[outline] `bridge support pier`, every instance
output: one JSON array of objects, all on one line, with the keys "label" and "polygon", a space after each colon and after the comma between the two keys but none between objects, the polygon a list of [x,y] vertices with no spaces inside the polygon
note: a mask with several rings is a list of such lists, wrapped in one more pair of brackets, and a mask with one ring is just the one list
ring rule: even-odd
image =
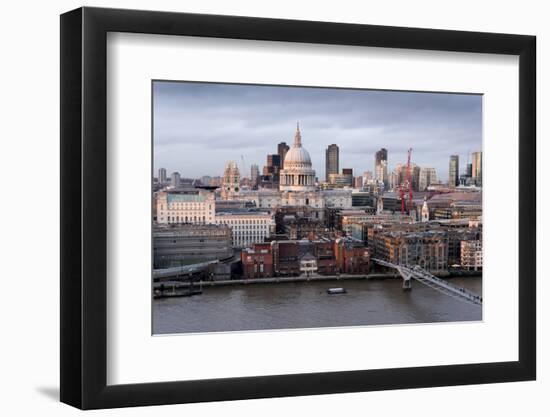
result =
[{"label": "bridge support pier", "polygon": [[403,279],[403,283],[402,287],[403,291],[411,291],[412,289],[412,274],[408,273],[408,272],[401,268],[398,268],[398,272],[399,272]]}]

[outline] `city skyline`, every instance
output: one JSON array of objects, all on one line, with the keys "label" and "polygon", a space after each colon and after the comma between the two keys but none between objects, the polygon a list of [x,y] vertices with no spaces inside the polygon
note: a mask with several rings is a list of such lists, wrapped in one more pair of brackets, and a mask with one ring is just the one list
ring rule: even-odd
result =
[{"label": "city skyline", "polygon": [[319,88],[173,82],[154,82],[154,169],[165,168],[168,173],[177,171],[185,178],[198,178],[204,175],[221,176],[226,161],[235,160],[242,171],[241,155],[245,158],[246,171],[241,173],[248,177],[251,164],[265,165],[267,154],[276,154],[278,142],[291,142],[296,121],[300,121],[301,130],[311,155],[314,168],[319,179],[325,178],[325,152],[328,145],[335,143],[340,148],[339,168],[352,168],[355,176],[367,171],[374,171],[374,155],[382,146],[388,150],[388,173],[398,164],[406,163],[406,152],[409,147],[413,148],[412,162],[420,166],[435,168],[439,178],[448,178],[449,158],[451,154],[460,155],[460,173],[464,172],[472,153],[482,149],[481,96],[475,95]]}]

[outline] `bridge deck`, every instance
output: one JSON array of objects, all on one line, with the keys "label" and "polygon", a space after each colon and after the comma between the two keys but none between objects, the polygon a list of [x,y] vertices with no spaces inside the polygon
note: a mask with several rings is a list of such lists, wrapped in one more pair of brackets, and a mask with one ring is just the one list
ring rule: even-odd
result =
[{"label": "bridge deck", "polygon": [[457,299],[478,305],[482,305],[482,298],[478,295],[463,288],[454,285],[445,280],[439,278],[424,270],[417,266],[413,267],[406,265],[399,265],[379,259],[373,259],[373,261],[383,266],[395,269],[400,273],[404,280],[408,280],[412,278],[433,289]]}]

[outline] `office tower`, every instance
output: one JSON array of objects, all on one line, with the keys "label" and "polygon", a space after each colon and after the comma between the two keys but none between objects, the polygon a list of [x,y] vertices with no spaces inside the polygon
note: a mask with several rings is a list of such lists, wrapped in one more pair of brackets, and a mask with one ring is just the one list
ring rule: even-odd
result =
[{"label": "office tower", "polygon": [[326,180],[328,183],[330,174],[339,174],[339,148],[336,144],[332,144],[327,147],[326,152],[326,163],[325,174]]},{"label": "office tower", "polygon": [[475,185],[480,186],[482,185],[482,152],[481,151],[472,153],[472,180],[474,181]]},{"label": "office tower", "polygon": [[419,168],[419,166],[413,163],[412,165],[411,163],[411,177],[412,187],[413,191],[419,191],[420,166]]},{"label": "office tower", "polygon": [[449,167],[449,186],[451,187],[455,187],[460,184],[459,183],[459,156],[457,155],[452,155],[450,156]]},{"label": "office tower", "polygon": [[380,182],[384,183],[385,187],[389,186],[388,185],[388,156],[387,149],[382,148],[375,153],[375,179]]},{"label": "office tower", "polygon": [[361,176],[356,176],[354,179],[354,188],[361,189],[363,188],[363,177]]},{"label": "office tower", "polygon": [[267,166],[275,168],[275,172],[278,173],[281,167],[281,158],[279,154],[270,154],[272,155],[267,155]]},{"label": "office tower", "polygon": [[158,171],[158,181],[161,185],[162,184],[166,183],[167,177],[167,173],[165,168],[160,168]]},{"label": "office tower", "polygon": [[173,172],[171,175],[171,183],[172,187],[176,188],[180,187],[181,180],[180,175],[178,172]]},{"label": "office tower", "polygon": [[400,171],[394,170],[389,174],[388,178],[388,182],[389,190],[397,190],[399,187],[400,183],[399,181]]},{"label": "office tower", "polygon": [[286,143],[287,142],[282,142],[278,144],[277,148],[279,157],[280,157],[280,168],[282,169],[284,166],[284,158],[286,154],[290,148]]},{"label": "office tower", "polygon": [[262,187],[267,188],[279,188],[279,175],[281,168],[281,160],[279,154],[271,154],[267,156],[267,165],[263,167],[263,174],[261,179],[261,183]]},{"label": "office tower", "polygon": [[422,191],[426,190],[426,188],[430,185],[434,183],[437,183],[437,174],[435,168],[427,167],[422,167],[421,169],[420,167],[419,180],[419,190]]},{"label": "office tower", "polygon": [[254,164],[252,164],[251,167],[251,186],[256,189],[259,183],[259,178],[260,174],[258,165]]}]

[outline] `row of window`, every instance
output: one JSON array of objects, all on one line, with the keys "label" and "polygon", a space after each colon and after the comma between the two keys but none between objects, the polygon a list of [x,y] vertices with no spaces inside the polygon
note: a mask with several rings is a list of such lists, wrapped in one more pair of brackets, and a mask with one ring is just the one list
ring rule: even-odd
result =
[{"label": "row of window", "polygon": [[[206,221],[206,217],[204,216],[173,216],[168,216],[167,218],[167,222],[170,223],[174,222],[175,223],[183,223],[200,222],[205,223]],[[161,217],[160,219],[161,223],[163,221],[163,217]]]},{"label": "row of window", "polygon": [[250,232],[233,231],[233,235],[236,236],[266,236],[269,234],[265,232],[263,233],[257,231],[255,232]]},{"label": "row of window", "polygon": [[[206,204],[204,203],[171,203],[167,204],[167,210],[184,209],[190,209],[188,208],[194,209],[201,210],[205,209]],[[164,204],[160,204],[160,210],[164,210]],[[212,211],[212,204],[208,204],[208,209]]]},{"label": "row of window", "polygon": [[231,226],[234,224],[244,225],[255,224],[264,224],[264,225],[268,223],[268,220],[264,219],[260,220],[254,219],[246,220],[230,219],[232,220],[225,219],[222,219],[218,220],[219,225],[220,224],[225,224]]}]

